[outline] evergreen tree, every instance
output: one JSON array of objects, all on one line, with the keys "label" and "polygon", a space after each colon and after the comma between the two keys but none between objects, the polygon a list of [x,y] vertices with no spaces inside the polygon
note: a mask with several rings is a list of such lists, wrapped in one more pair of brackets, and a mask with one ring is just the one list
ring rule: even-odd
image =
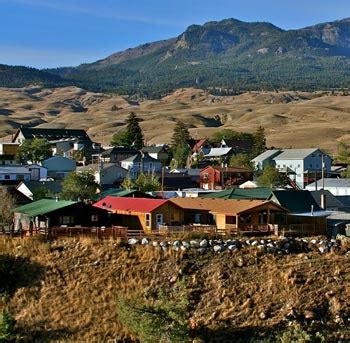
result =
[{"label": "evergreen tree", "polygon": [[129,146],[130,144],[128,139],[129,135],[128,135],[127,131],[123,130],[116,133],[112,136],[111,145],[114,146]]},{"label": "evergreen tree", "polygon": [[259,126],[256,131],[254,135],[254,143],[253,152],[254,156],[257,156],[264,152],[266,149],[266,140],[265,131],[264,127],[260,126]]},{"label": "evergreen tree", "polygon": [[190,138],[191,138],[188,129],[182,121],[177,121],[174,129],[171,141],[171,145],[173,153],[173,157],[172,166],[177,167],[185,167],[187,163],[188,158],[190,151],[189,147],[187,143]]},{"label": "evergreen tree", "polygon": [[138,150],[142,149],[144,142],[143,134],[141,128],[139,124],[139,120],[134,112],[131,112],[128,117],[127,121],[127,125],[125,137],[125,145],[131,147],[133,147]]}]

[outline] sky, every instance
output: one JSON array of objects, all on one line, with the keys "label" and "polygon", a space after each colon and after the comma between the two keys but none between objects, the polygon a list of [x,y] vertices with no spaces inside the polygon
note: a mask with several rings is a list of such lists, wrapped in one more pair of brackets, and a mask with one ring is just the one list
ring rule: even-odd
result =
[{"label": "sky", "polygon": [[40,68],[48,68],[77,65],[96,61],[116,52],[145,43],[179,36],[190,24],[202,24],[209,21],[235,18],[244,21],[265,21],[270,22],[284,29],[295,29],[319,23],[350,17],[350,0],[201,0],[8,0],[0,0],[0,63],[14,65],[22,65]]}]

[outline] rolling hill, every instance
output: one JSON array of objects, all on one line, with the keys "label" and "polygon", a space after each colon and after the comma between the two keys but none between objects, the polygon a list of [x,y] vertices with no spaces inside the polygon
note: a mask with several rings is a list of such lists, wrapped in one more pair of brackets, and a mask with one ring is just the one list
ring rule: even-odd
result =
[{"label": "rolling hill", "polygon": [[208,136],[221,129],[230,128],[239,131],[253,132],[260,125],[265,126],[268,146],[283,147],[320,147],[331,152],[335,152],[338,140],[350,140],[350,97],[341,92],[308,92],[250,92],[234,96],[215,96],[204,90],[189,88],[179,89],[158,100],[143,100],[138,102],[127,97],[92,92],[76,87],[45,88],[40,85],[22,88],[0,88],[0,137],[11,135],[20,125],[49,127],[85,128],[93,139],[104,144],[108,144],[113,134],[125,127],[125,120],[130,112],[134,111],[141,120],[141,126],[148,144],[170,142],[173,128],[178,118],[187,124],[191,135],[197,138]]}]

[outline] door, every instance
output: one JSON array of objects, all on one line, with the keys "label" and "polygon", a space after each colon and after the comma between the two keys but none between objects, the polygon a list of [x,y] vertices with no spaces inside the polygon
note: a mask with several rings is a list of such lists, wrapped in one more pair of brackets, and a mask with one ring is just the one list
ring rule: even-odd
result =
[{"label": "door", "polygon": [[156,214],[156,226],[158,230],[159,228],[159,226],[163,224],[163,214]]}]

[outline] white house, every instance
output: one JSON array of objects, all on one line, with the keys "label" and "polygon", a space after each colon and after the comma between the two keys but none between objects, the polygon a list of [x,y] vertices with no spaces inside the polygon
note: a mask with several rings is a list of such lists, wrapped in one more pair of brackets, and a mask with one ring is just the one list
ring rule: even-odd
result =
[{"label": "white house", "polygon": [[128,173],[128,170],[125,169],[117,164],[109,163],[100,165],[96,164],[92,164],[85,166],[76,168],[78,172],[85,171],[90,171],[94,174],[96,182],[101,185],[109,185],[121,183]]},{"label": "white house", "polygon": [[313,191],[322,189],[327,190],[335,196],[350,196],[350,180],[348,179],[326,178],[322,179],[324,180],[320,179],[306,186],[306,190]]},{"label": "white house", "polygon": [[282,171],[288,168],[295,173],[291,177],[295,181],[297,186],[302,189],[306,186],[310,179],[313,180],[320,177],[322,170],[322,165],[323,167],[325,176],[327,176],[331,169],[332,160],[330,156],[324,153],[320,150],[316,148],[312,148],[308,149],[286,149],[282,151],[282,153],[273,158],[276,168]]},{"label": "white house", "polygon": [[329,155],[316,148],[309,148],[307,149],[294,149],[272,150],[268,150],[258,156],[252,160],[257,170],[261,170],[268,165],[273,165],[281,172],[287,172],[290,176],[291,180],[295,181],[297,187],[303,189],[309,182],[321,177],[322,169],[322,163],[325,177],[330,173],[332,160]]},{"label": "white house", "polygon": [[47,168],[48,174],[49,177],[60,180],[64,178],[70,173],[76,170],[76,161],[65,157],[59,156],[53,156],[43,161],[42,164],[43,167]]},{"label": "white house", "polygon": [[151,173],[160,173],[162,169],[162,163],[158,160],[151,157],[146,153],[140,153],[121,161],[121,166],[127,170],[130,174],[130,177],[133,179],[137,178],[138,174],[142,172],[146,174]]},{"label": "white house", "polygon": [[8,183],[20,181],[29,181],[31,178],[31,172],[26,168],[22,166],[0,166],[0,183]]}]

